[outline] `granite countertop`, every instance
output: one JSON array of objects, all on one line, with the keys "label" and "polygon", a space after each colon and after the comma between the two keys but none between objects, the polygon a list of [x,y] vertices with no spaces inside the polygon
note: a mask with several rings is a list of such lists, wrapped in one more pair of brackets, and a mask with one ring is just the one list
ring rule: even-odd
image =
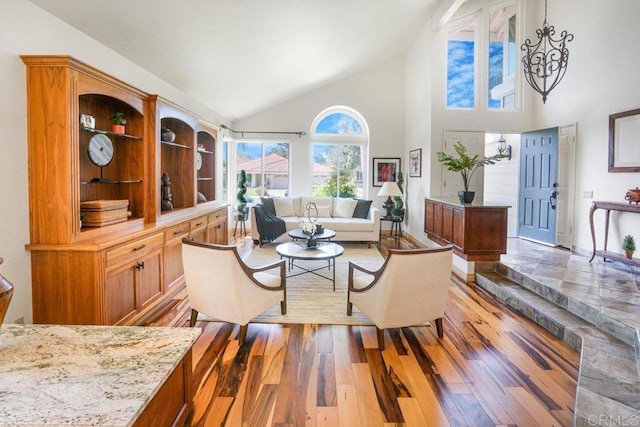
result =
[{"label": "granite countertop", "polygon": [[0,425],[42,425],[53,424],[131,426],[194,343],[202,331],[197,328],[31,325],[3,325],[0,329]]}]

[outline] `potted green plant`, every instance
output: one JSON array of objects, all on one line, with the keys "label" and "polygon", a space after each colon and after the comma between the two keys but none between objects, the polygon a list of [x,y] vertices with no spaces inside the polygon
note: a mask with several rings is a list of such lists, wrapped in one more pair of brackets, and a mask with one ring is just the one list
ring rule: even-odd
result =
[{"label": "potted green plant", "polygon": [[240,178],[238,184],[238,188],[236,196],[237,201],[236,210],[241,217],[245,217],[247,210],[246,206],[247,202],[245,195],[247,191],[246,185],[247,179],[246,171],[243,169],[240,173]]},{"label": "potted green plant", "polygon": [[126,117],[125,117],[124,113],[120,112],[116,112],[111,116],[111,120],[114,122],[112,126],[112,132],[119,134],[124,134],[125,132]]},{"label": "potted green plant", "polygon": [[437,152],[438,161],[442,163],[445,168],[451,171],[460,173],[463,181],[464,190],[457,193],[461,203],[471,203],[476,193],[469,191],[469,184],[476,170],[480,167],[487,165],[491,165],[500,160],[505,156],[501,154],[497,154],[493,156],[481,157],[477,154],[472,157],[468,152],[466,147],[458,140],[454,145],[456,156],[443,152]]},{"label": "potted green plant", "polygon": [[633,256],[633,254],[636,249],[634,237],[631,235],[626,235],[623,239],[622,244],[622,248],[625,252],[627,258],[631,259]]},{"label": "potted green plant", "polygon": [[[394,196],[394,208],[392,211],[393,216],[404,218],[404,211],[402,197],[398,196]],[[403,193],[403,184],[404,182],[403,173],[400,171],[398,171],[396,183],[401,193]]]}]

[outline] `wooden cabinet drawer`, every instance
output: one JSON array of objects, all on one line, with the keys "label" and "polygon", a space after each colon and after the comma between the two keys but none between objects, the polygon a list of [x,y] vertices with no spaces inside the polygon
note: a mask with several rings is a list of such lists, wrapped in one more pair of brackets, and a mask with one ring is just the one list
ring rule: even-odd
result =
[{"label": "wooden cabinet drawer", "polygon": [[208,219],[209,223],[222,221],[227,218],[227,214],[226,209],[221,209],[209,215]]},{"label": "wooden cabinet drawer", "polygon": [[191,220],[190,227],[191,232],[193,232],[197,230],[202,228],[206,228],[207,224],[207,218],[206,216],[202,216],[195,219]]},{"label": "wooden cabinet drawer", "polygon": [[106,264],[107,268],[131,261],[146,255],[155,250],[161,249],[163,245],[164,241],[163,233],[159,233],[145,238],[136,240],[132,242],[106,252]]},{"label": "wooden cabinet drawer", "polygon": [[179,224],[172,226],[166,229],[164,233],[165,235],[165,242],[169,242],[173,240],[173,239],[177,239],[181,240],[189,235],[190,227],[190,222],[184,222]]}]

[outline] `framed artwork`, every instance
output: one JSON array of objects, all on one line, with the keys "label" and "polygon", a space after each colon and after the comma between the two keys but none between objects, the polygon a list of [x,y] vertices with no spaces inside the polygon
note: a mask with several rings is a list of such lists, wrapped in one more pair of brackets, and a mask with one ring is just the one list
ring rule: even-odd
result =
[{"label": "framed artwork", "polygon": [[384,182],[396,182],[397,178],[397,173],[401,171],[401,158],[373,158],[373,187],[381,187]]},{"label": "framed artwork", "polygon": [[409,157],[410,164],[409,177],[421,177],[421,154],[422,150],[420,149],[410,150]]}]

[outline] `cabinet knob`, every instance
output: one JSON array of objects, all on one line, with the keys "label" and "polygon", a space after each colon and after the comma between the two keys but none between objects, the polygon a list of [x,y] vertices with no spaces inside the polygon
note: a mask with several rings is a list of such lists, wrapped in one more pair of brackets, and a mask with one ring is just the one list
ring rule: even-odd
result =
[{"label": "cabinet knob", "polygon": [[143,270],[144,268],[144,262],[140,262],[136,265],[136,269],[139,271]]},{"label": "cabinet knob", "polygon": [[144,244],[138,247],[133,248],[133,251],[138,251],[145,248],[148,245]]},{"label": "cabinet knob", "polygon": [[199,222],[194,226],[198,227],[202,225],[203,223],[204,222]]},{"label": "cabinet knob", "polygon": [[177,235],[184,233],[184,230],[183,229],[179,229],[180,230],[173,231],[175,232],[172,234]]}]

